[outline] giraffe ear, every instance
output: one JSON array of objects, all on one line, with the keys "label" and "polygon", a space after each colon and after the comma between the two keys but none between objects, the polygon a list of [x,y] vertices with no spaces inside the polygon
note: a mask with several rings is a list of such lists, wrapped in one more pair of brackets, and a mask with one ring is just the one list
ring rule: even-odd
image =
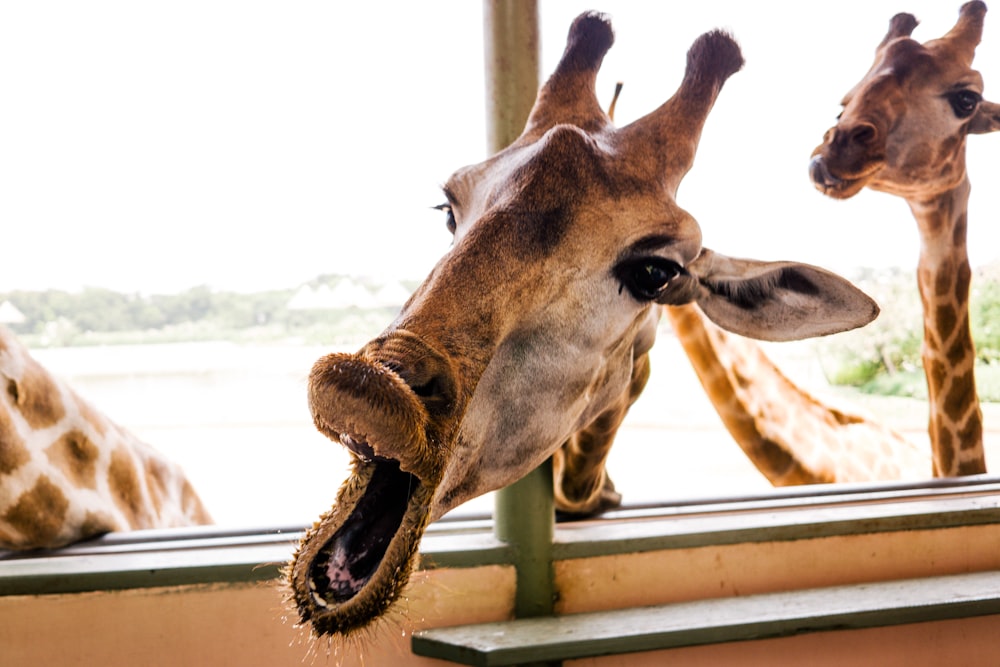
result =
[{"label": "giraffe ear", "polygon": [[695,300],[709,319],[730,332],[761,340],[788,341],[826,335],[856,328],[871,322],[878,314],[879,308],[873,300],[844,278],[818,267],[794,262],[768,262],[730,258],[706,249],[686,269],[702,286]]},{"label": "giraffe ear", "polygon": [[973,134],[984,134],[1000,130],[1000,104],[989,102],[984,100],[979,106],[969,125],[969,132]]}]

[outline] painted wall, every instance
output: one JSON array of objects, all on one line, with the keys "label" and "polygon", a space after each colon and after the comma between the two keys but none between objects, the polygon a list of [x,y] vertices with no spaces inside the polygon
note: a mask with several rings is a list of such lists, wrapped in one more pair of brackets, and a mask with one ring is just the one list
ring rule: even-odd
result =
[{"label": "painted wall", "polygon": [[[415,667],[449,664],[410,655],[410,633],[419,629],[508,619],[514,606],[514,571],[506,565],[417,571],[404,600],[380,630],[365,639],[339,645],[313,639],[295,621],[276,582],[223,584],[71,594],[0,597],[0,666],[11,667],[50,665],[246,666],[317,665]],[[660,552],[572,559],[556,563],[560,613],[863,582],[1000,569],[1000,524],[668,550]],[[989,665],[1000,635],[1000,616],[985,617],[865,630],[818,633],[787,638],[686,648],[662,652],[566,662],[567,667],[740,665],[876,666]]]}]

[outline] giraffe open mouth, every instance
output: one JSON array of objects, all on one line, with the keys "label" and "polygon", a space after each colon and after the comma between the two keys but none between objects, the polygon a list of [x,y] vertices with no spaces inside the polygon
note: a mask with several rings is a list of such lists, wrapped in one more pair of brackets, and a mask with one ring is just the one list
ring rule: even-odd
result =
[{"label": "giraffe open mouth", "polygon": [[411,389],[390,369],[354,355],[332,355],[318,363],[311,377],[310,401],[317,429],[352,452],[352,472],[338,491],[334,506],[304,535],[289,570],[292,594],[302,621],[310,623],[317,634],[349,635],[380,617],[398,599],[417,560],[419,542],[430,519],[432,498],[438,483],[440,462],[427,451],[426,413]]},{"label": "giraffe open mouth", "polygon": [[322,608],[350,600],[369,582],[383,560],[389,546],[399,529],[412,493],[419,485],[414,476],[399,470],[398,463],[374,463],[375,470],[367,487],[352,511],[318,552],[309,572],[309,587],[314,602]]},{"label": "giraffe open mouth", "polygon": [[430,519],[430,502],[434,491],[433,486],[422,483],[416,476],[400,469],[398,462],[390,460],[367,461],[357,458],[351,475],[339,491],[335,505],[313,527],[302,540],[290,568],[292,591],[302,621],[310,623],[317,634],[347,635],[368,625],[383,614],[399,597],[417,560],[420,540]]}]

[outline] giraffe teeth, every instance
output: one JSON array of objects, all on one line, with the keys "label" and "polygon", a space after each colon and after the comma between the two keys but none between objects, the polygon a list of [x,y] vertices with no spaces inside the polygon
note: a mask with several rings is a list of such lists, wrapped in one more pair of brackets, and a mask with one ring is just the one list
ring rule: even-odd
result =
[{"label": "giraffe teeth", "polygon": [[324,608],[328,608],[328,604],[317,592],[313,591],[311,596],[315,604],[320,607]]}]

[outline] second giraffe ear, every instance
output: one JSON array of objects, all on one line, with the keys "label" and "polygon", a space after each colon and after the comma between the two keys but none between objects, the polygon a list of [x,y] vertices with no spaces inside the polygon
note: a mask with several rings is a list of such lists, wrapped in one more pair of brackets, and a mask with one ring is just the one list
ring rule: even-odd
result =
[{"label": "second giraffe ear", "polygon": [[969,132],[973,134],[983,134],[995,131],[1000,130],[1000,104],[989,102],[984,100],[978,107],[976,112],[970,122],[969,128]]},{"label": "second giraffe ear", "polygon": [[725,329],[741,335],[762,340],[779,341],[797,340],[845,331],[865,325],[877,316],[879,308],[873,300],[844,278],[818,267],[794,262],[768,262],[732,258],[704,249],[701,255],[685,268],[702,286],[695,300],[708,318]]}]

